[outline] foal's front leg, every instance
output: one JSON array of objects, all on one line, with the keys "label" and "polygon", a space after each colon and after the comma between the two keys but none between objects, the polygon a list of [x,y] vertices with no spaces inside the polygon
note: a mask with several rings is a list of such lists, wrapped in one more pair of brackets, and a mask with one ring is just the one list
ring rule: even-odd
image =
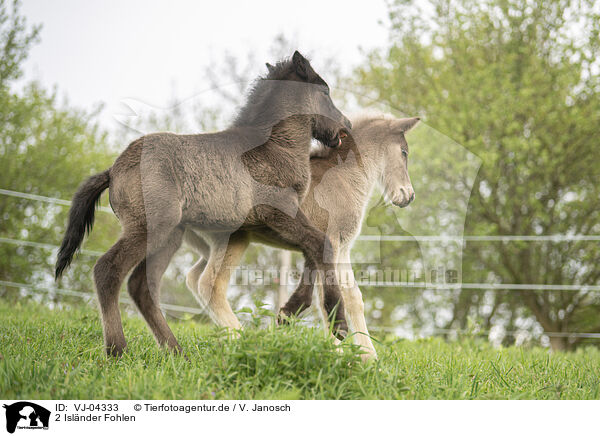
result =
[{"label": "foal's front leg", "polygon": [[277,324],[285,324],[290,316],[298,316],[311,306],[312,302],[314,285],[311,274],[318,269],[316,267],[309,259],[305,258],[305,265],[303,274],[297,287],[284,305],[284,306],[280,308],[277,319]]},{"label": "foal's front leg", "polygon": [[270,206],[263,205],[256,208],[256,213],[268,227],[272,229],[281,240],[298,248],[302,251],[305,257],[322,275],[322,280],[324,284],[324,294],[323,303],[328,315],[328,319],[334,326],[333,331],[338,338],[343,339],[347,333],[348,329],[344,314],[344,306],[335,271],[335,265],[331,251],[331,242],[325,233],[316,228],[312,224],[300,209],[293,218],[280,210]]},{"label": "foal's front leg", "polygon": [[[361,292],[355,281],[351,265],[341,258],[341,262],[337,263],[338,271],[338,277],[340,277],[340,286],[344,302],[345,314],[354,343],[360,346],[362,351],[361,358],[363,362],[373,359],[377,359],[377,355],[369,334],[364,316],[364,305]],[[322,319],[326,322],[327,314],[322,302],[323,291],[321,283],[317,287],[319,297],[318,308]]]},{"label": "foal's front leg", "polygon": [[345,305],[346,312],[346,316],[350,325],[350,329],[353,334],[353,342],[361,347],[364,354],[362,355],[363,361],[370,359],[377,359],[377,354],[369,334],[364,315],[364,304],[361,292],[356,282],[350,258],[350,248],[344,247],[341,251],[338,264],[338,268],[340,279],[340,285]]},{"label": "foal's front leg", "polygon": [[[292,315],[299,315],[311,306],[313,296],[314,284],[312,280],[316,275],[318,269],[309,257],[305,257],[304,271],[299,284],[286,303],[280,310],[278,318],[278,323],[285,323],[287,318]],[[330,256],[330,260],[333,264],[337,263],[338,253],[338,245],[333,242],[336,241],[336,233],[328,235],[331,242],[330,251],[325,255]],[[321,284],[319,287],[320,292],[319,297],[321,301],[319,309],[325,309],[322,303],[324,299],[324,294]],[[326,312],[321,312],[323,319],[325,322],[328,316]]]}]

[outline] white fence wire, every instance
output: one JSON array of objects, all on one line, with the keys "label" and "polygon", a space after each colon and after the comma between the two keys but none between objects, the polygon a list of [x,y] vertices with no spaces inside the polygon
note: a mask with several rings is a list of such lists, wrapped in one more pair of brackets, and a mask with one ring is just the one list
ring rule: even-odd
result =
[{"label": "white fence wire", "polygon": [[[593,291],[600,291],[600,285],[536,284],[487,283],[433,283],[401,281],[382,281],[360,280],[356,284],[365,287],[393,287],[416,288],[423,288],[433,290],[454,290],[458,289],[489,290],[526,291],[578,291],[582,292]],[[6,238],[0,238],[0,243],[5,243],[20,246],[27,246],[52,250],[57,250],[59,246],[51,244],[40,243],[31,241]],[[103,252],[88,250],[81,250],[82,253],[92,256],[101,256]]]},{"label": "white fence wire", "polygon": [[[573,234],[571,235],[488,235],[484,236],[472,235],[457,236],[447,235],[412,235],[408,236],[398,235],[360,235],[357,240],[364,241],[373,241],[378,242],[382,241],[407,242],[411,241],[430,242],[492,242],[496,241],[500,242],[521,241],[557,242],[574,241],[600,241],[600,235],[583,235]],[[4,189],[0,189],[0,195],[3,195],[55,204],[63,206],[70,206],[72,201],[57,198],[38,195],[17,191]],[[112,213],[112,209],[108,207],[100,207],[97,209],[103,212]]]},{"label": "white fence wire", "polygon": [[[20,198],[49,203],[64,206],[70,206],[72,201],[57,198],[38,195],[23,192],[4,189],[0,189],[0,194],[3,195]],[[112,213],[112,209],[107,207],[98,207],[98,210],[105,212]]]},{"label": "white fence wire", "polygon": [[[25,289],[29,291],[39,291],[51,295],[64,295],[74,297],[81,298],[88,302],[96,299],[96,294],[45,286],[39,286],[0,280],[0,286],[2,286]],[[600,332],[544,332],[541,334],[550,337],[580,338],[583,339],[600,339]],[[201,314],[206,313],[200,308],[191,307],[160,303],[161,309],[183,313],[196,314]],[[439,334],[464,334],[487,335],[493,333],[489,330],[477,331],[471,331],[456,329],[433,328],[432,333]],[[379,331],[396,332],[399,327],[385,326],[374,326],[369,329],[375,331]],[[530,334],[527,330],[516,331],[500,331],[500,334],[514,336],[521,334]],[[128,297],[121,297],[120,302],[133,306],[136,306]]]},{"label": "white fence wire", "polygon": [[388,242],[409,242],[413,241],[424,242],[454,242],[458,243],[469,242],[501,242],[524,241],[551,242],[558,243],[572,241],[600,241],[600,235],[505,235],[483,236],[468,235],[462,236],[446,236],[442,235],[436,236],[423,236],[377,235],[361,235],[357,238],[359,241]]},{"label": "white fence wire", "polygon": [[[358,241],[377,242],[453,242],[457,243],[474,242],[499,242],[526,241],[551,242],[556,243],[572,241],[600,241],[600,235],[573,235],[508,235],[486,236],[467,235],[461,236],[442,235],[426,236],[374,235],[362,235],[358,237]],[[358,286],[371,287],[397,287],[439,290],[465,289],[480,290],[544,291],[600,291],[600,285],[511,284],[499,283],[459,283],[441,284],[418,282],[384,281],[358,281]],[[95,294],[39,285],[34,285],[0,280],[0,286],[18,288],[86,299],[88,301],[95,299]],[[70,206],[72,201],[5,189],[0,189],[0,195],[26,199],[64,206]],[[10,238],[0,237],[0,243],[53,250],[59,249],[57,245]],[[600,339],[600,332],[543,332],[544,336],[575,338]],[[201,314],[205,311],[198,308],[161,303],[160,307],[164,310],[193,314]],[[434,333],[449,333],[458,334],[462,331],[455,329],[434,329]],[[81,249],[81,253],[92,256],[100,256],[103,252]],[[395,331],[397,327],[383,327],[379,326],[372,329],[383,331]],[[525,333],[525,331],[503,331],[504,335],[515,335]],[[111,209],[107,207],[98,207],[101,212],[113,213]],[[120,298],[123,303],[135,305],[129,298]],[[490,334],[484,331],[475,334]]]},{"label": "white fence wire", "polygon": [[[39,291],[51,295],[55,294],[81,298],[87,301],[96,300],[96,295],[92,293],[81,292],[72,290],[46,286],[34,285],[9,281],[0,280],[0,286],[4,286],[14,288],[19,288],[26,289],[29,291]],[[194,314],[201,314],[205,313],[204,309],[191,307],[160,303],[160,307],[165,310]],[[119,301],[130,305],[135,306],[133,301],[126,297],[120,297]]]}]

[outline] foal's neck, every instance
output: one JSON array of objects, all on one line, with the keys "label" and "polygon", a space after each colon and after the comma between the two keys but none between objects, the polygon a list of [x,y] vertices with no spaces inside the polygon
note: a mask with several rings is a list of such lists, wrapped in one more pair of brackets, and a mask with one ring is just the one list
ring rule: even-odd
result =
[{"label": "foal's neck", "polygon": [[310,145],[312,134],[312,121],[309,117],[302,115],[293,115],[279,122],[271,128],[269,139],[271,143],[287,150],[294,151],[308,158],[310,151]]},{"label": "foal's neck", "polygon": [[253,148],[246,152],[247,157],[251,157],[256,160],[268,161],[273,165],[278,166],[280,170],[285,171],[289,170],[288,166],[297,167],[306,167],[306,171],[309,171],[310,148],[312,133],[312,124],[310,119],[305,119],[305,116],[295,115],[278,122],[267,129],[260,129],[261,145]]},{"label": "foal's neck", "polygon": [[[358,129],[353,132],[353,137],[348,139],[345,146],[340,149],[332,150],[329,155],[328,159],[331,165],[347,171],[352,174],[353,185],[356,190],[364,193],[368,196],[379,179],[383,170],[385,157],[376,146],[370,142],[371,138],[362,136]],[[342,167],[340,161],[344,162]]]}]

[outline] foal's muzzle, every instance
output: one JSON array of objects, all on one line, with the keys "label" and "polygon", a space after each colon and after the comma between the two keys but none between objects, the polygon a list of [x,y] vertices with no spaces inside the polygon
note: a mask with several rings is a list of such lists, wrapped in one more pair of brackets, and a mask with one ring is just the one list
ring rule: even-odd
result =
[{"label": "foal's muzzle", "polygon": [[402,187],[404,188],[400,188],[401,192],[400,198],[396,199],[395,199],[391,202],[396,206],[403,208],[409,205],[415,198],[415,193],[412,187],[406,188]]},{"label": "foal's muzzle", "polygon": [[320,141],[324,143],[324,145],[330,148],[336,148],[340,146],[342,142],[341,138],[346,136],[344,135],[343,137],[341,132],[327,140],[322,141]]}]

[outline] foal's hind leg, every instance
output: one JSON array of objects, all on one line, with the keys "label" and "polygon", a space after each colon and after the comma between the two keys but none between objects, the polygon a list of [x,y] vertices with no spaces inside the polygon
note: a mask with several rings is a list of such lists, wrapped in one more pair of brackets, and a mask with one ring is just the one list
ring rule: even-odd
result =
[{"label": "foal's hind leg", "polygon": [[215,239],[211,245],[210,255],[206,267],[197,283],[195,295],[199,301],[206,309],[210,317],[217,325],[234,329],[240,329],[241,325],[233,312],[226,297],[227,289],[232,270],[239,262],[249,243],[247,234],[240,232],[227,237]]},{"label": "foal's hind leg", "polygon": [[184,241],[192,247],[200,256],[199,260],[191,268],[186,275],[186,284],[189,290],[195,295],[198,285],[199,278],[206,267],[210,254],[210,247],[202,237],[201,237],[193,230],[186,228],[184,235]]},{"label": "foal's hind leg", "polygon": [[128,284],[128,292],[145,319],[160,346],[166,346],[170,349],[178,352],[182,350],[166,321],[159,307],[160,295],[159,289],[161,278],[175,252],[180,247],[184,230],[178,226],[171,233],[164,246],[140,262],[129,277]]},{"label": "foal's hind leg", "polygon": [[[122,214],[127,217],[124,227],[124,233],[116,244],[98,260],[94,268],[94,277],[102,314],[105,344],[107,353],[117,356],[121,355],[126,345],[118,304],[118,299],[120,287],[127,273],[147,256],[152,254],[163,247],[171,233],[179,223],[181,219],[181,210],[179,204],[166,198],[160,203],[161,198],[157,196],[145,196],[144,203],[146,214],[143,218]],[[165,186],[161,192],[163,196],[171,195],[171,191]]]},{"label": "foal's hind leg", "polygon": [[123,331],[118,303],[119,292],[121,284],[130,269],[144,258],[146,253],[146,235],[144,231],[126,231],[117,242],[99,259],[94,267],[94,278],[101,311],[104,339],[107,354],[117,356],[121,355],[126,346],[126,342]]}]

